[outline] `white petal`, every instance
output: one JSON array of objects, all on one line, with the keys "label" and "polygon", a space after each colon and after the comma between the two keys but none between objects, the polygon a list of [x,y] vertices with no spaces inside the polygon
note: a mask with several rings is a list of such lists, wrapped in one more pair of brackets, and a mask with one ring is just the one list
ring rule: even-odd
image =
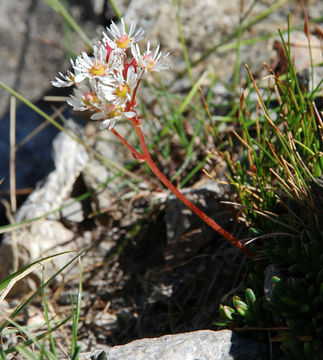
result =
[{"label": "white petal", "polygon": [[56,79],[58,80],[54,81],[51,81],[52,86],[57,87],[65,87],[65,85],[62,80],[61,80],[57,78]]},{"label": "white petal", "polygon": [[155,57],[157,56],[159,52],[160,44],[158,44],[155,51],[153,58],[155,61],[158,60],[159,56],[160,58],[161,53],[160,53],[158,58]]},{"label": "white petal", "polygon": [[115,123],[113,119],[109,119],[102,121],[99,126],[100,131],[101,130],[106,129],[111,129],[114,125]]},{"label": "white petal", "polygon": [[121,35],[120,31],[117,25],[112,21],[111,22],[110,29],[111,33],[115,36],[113,37],[120,37]]},{"label": "white petal", "polygon": [[136,113],[132,111],[128,111],[130,112],[125,112],[123,113],[126,118],[132,118],[136,116]]},{"label": "white petal", "polygon": [[102,112],[97,112],[93,114],[93,116],[92,114],[90,118],[93,120],[100,120],[104,117],[104,113]]},{"label": "white petal", "polygon": [[121,17],[122,32],[125,33],[126,33],[126,29],[125,24],[123,17]]},{"label": "white petal", "polygon": [[80,73],[76,75],[75,76],[74,81],[77,83],[81,82],[87,77],[85,73]]},{"label": "white petal", "polygon": [[171,51],[169,51],[163,56],[163,60],[164,59],[170,55]]},{"label": "white petal", "polygon": [[135,24],[133,21],[131,21],[129,30],[128,35],[130,37],[132,36],[135,30],[136,25]]}]

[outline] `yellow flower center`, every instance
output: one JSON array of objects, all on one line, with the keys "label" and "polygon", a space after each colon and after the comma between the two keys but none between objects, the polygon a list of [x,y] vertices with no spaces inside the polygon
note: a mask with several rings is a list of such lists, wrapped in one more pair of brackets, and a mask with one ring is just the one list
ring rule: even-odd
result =
[{"label": "yellow flower center", "polygon": [[154,67],[155,63],[153,60],[152,53],[150,53],[146,54],[143,58],[143,59],[145,62],[145,67],[149,70],[150,70]]},{"label": "yellow flower center", "polygon": [[68,77],[73,83],[74,81],[75,76],[70,74]]},{"label": "yellow flower center", "polygon": [[126,34],[123,34],[116,42],[118,47],[124,49],[124,48],[128,48],[128,44],[130,43],[130,40]]},{"label": "yellow flower center", "polygon": [[90,72],[91,74],[96,76],[100,76],[104,75],[105,71],[105,66],[99,63],[93,63],[95,64],[91,67]]},{"label": "yellow flower center", "polygon": [[108,114],[107,118],[110,119],[120,115],[120,111],[119,107],[111,104],[110,104],[108,105],[107,105],[106,109],[108,113]]},{"label": "yellow flower center", "polygon": [[98,101],[98,99],[95,93],[93,93],[85,92],[83,97],[83,101],[86,105],[91,106],[95,103],[99,102]]},{"label": "yellow flower center", "polygon": [[125,98],[128,92],[128,86],[126,85],[120,85],[118,86],[117,86],[116,90],[116,94],[118,97]]}]

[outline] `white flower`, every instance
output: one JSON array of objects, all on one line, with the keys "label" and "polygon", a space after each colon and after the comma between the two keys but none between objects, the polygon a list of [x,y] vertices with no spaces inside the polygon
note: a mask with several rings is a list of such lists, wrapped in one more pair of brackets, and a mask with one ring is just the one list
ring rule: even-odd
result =
[{"label": "white flower", "polygon": [[124,77],[124,71],[120,69],[114,76],[105,79],[102,81],[106,81],[101,87],[102,91],[104,94],[106,99],[110,102],[116,105],[120,105],[125,104],[132,99],[133,90],[134,90],[138,82],[137,75],[133,66],[129,66],[127,71],[126,80]]},{"label": "white flower", "polygon": [[136,30],[136,24],[132,21],[128,32],[127,33],[126,28],[123,17],[121,20],[121,29],[112,21],[110,28],[106,28],[109,35],[103,33],[105,39],[112,48],[118,48],[126,50],[130,45],[141,40],[144,34],[144,30],[140,27]]},{"label": "white flower", "polygon": [[[141,27],[137,28],[132,21],[127,32],[123,17],[120,28],[113,22],[107,30],[108,34],[103,33],[103,39],[93,47],[93,55],[91,56],[84,52],[76,58],[74,63],[71,59],[72,71],[67,71],[66,76],[61,73],[52,82],[53,86],[61,87],[76,86],[73,93],[68,101],[73,110],[80,111],[88,110],[92,111],[91,120],[101,120],[100,129],[112,129],[116,122],[123,117],[131,119],[137,116],[134,107],[136,103],[135,95],[139,84],[144,74],[148,71],[160,71],[168,68],[164,62],[169,53],[163,55],[158,46],[152,54],[149,41],[146,50],[142,55],[137,42],[142,39],[144,32]],[[130,46],[133,57],[131,61],[129,60]]]},{"label": "white flower", "polygon": [[134,57],[136,61],[137,66],[138,66],[142,69],[144,69],[150,71],[159,71],[164,70],[170,68],[164,64],[166,57],[171,53],[169,52],[162,56],[162,52],[160,50],[159,52],[160,45],[158,45],[153,55],[150,49],[150,43],[148,40],[147,44],[147,48],[146,50],[142,55],[141,53],[138,44],[132,45],[131,48],[132,54]]},{"label": "white flower", "polygon": [[[105,130],[103,129],[111,130],[115,125],[115,123],[118,119],[119,121],[119,116],[111,119],[106,119],[101,122],[99,126],[100,131],[101,130]],[[121,119],[121,116],[120,117]]]},{"label": "white flower", "polygon": [[135,116],[136,114],[135,112],[131,111],[125,111],[125,107],[123,106],[118,106],[111,104],[106,103],[105,108],[102,109],[101,112],[98,112],[92,115],[91,118],[93,120],[99,120],[103,119],[99,126],[100,131],[101,130],[106,129],[112,129],[117,121],[121,119],[123,115],[127,118],[131,118]]},{"label": "white flower", "polygon": [[116,121],[120,120],[123,114],[124,110],[124,108],[116,106],[116,105],[106,103],[104,107],[98,112],[94,113],[91,117],[92,120],[104,120],[99,124],[99,129],[103,130],[104,129],[112,129],[114,126]]},{"label": "white flower", "polygon": [[69,87],[75,84],[74,81],[74,74],[68,70],[66,75],[65,75],[60,72],[59,73],[59,74],[62,78],[56,77],[54,81],[51,81],[51,84],[56,87]]},{"label": "white flower", "polygon": [[[67,74],[65,75],[60,72],[59,73],[62,79],[61,79],[58,77],[56,77],[54,81],[51,81],[51,84],[56,87],[69,87],[73,85],[75,85],[75,76],[71,71],[67,70]],[[72,67],[74,67],[74,63],[72,59],[70,59],[70,60]]]},{"label": "white flower", "polygon": [[76,58],[74,68],[76,74],[75,77],[75,82],[78,83],[82,81],[87,78],[93,78],[104,77],[108,75],[112,71],[114,64],[117,59],[112,52],[109,57],[108,62],[107,61],[107,51],[106,47],[102,44],[98,47],[94,46],[93,57],[89,57],[84,50],[81,55]]},{"label": "white flower", "polygon": [[72,106],[74,111],[95,110],[99,111],[102,107],[102,101],[103,95],[98,92],[97,87],[95,80],[89,81],[89,86],[84,84],[79,84],[77,88],[74,89],[74,93],[70,97],[70,99],[66,102],[71,106]]}]

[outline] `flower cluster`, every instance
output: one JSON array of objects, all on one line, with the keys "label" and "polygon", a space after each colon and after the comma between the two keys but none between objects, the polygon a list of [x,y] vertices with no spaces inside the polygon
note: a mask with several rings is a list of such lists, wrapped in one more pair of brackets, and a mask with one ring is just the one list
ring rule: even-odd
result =
[{"label": "flower cluster", "polygon": [[65,75],[59,72],[59,76],[51,84],[57,87],[67,87],[75,85],[76,87],[68,102],[74,109],[79,111],[90,110],[94,113],[90,119],[101,120],[100,129],[112,129],[116,121],[122,117],[131,118],[137,115],[134,110],[136,92],[140,82],[147,71],[158,71],[169,68],[165,65],[165,59],[169,54],[169,52],[163,55],[158,46],[153,53],[150,49],[150,42],[148,41],[146,50],[142,53],[137,42],[143,38],[144,31],[141,27],[136,28],[135,22],[131,22],[128,32],[122,17],[120,28],[113,22],[97,45],[93,47],[93,57],[84,52],[78,56],[75,61],[71,61],[73,71],[68,71]]}]

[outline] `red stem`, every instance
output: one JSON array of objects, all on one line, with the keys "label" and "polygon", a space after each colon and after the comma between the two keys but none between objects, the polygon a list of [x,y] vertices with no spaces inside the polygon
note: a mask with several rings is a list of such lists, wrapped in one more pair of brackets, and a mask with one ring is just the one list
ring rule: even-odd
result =
[{"label": "red stem", "polygon": [[137,133],[138,137],[143,153],[143,157],[149,167],[152,171],[167,188],[175,195],[192,211],[203,220],[203,221],[229,241],[240,250],[244,252],[248,257],[253,257],[254,255],[250,250],[243,246],[241,242],[232,235],[209,217],[179,191],[164,175],[158,168],[152,159],[150,155],[142,132],[140,126],[135,125],[138,123],[138,119],[133,118],[132,121]]},{"label": "red stem", "polygon": [[145,159],[143,155],[138,152],[122,137],[117,131],[112,128],[110,131],[128,148],[131,152],[137,161],[145,161]]}]

